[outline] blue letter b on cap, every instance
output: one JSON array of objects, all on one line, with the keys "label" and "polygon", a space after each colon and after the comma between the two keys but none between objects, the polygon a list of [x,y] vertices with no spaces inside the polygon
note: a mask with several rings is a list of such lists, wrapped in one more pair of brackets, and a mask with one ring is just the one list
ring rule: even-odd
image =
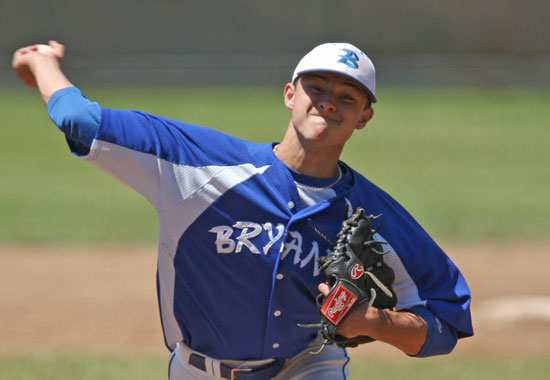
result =
[{"label": "blue letter b on cap", "polygon": [[341,56],[340,55],[340,60],[337,61],[341,63],[342,63],[352,68],[358,68],[358,60],[359,60],[357,56],[352,50],[348,49],[341,49],[346,52],[346,54]]}]

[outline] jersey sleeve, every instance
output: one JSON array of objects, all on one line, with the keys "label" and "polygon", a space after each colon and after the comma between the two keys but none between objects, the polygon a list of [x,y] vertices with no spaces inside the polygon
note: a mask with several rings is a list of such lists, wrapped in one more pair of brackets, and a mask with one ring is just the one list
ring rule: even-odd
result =
[{"label": "jersey sleeve", "polygon": [[462,273],[456,265],[405,208],[388,194],[357,173],[356,178],[361,183],[358,187],[364,190],[356,202],[365,205],[365,209],[374,214],[382,214],[383,225],[380,230],[377,238],[387,242],[388,253],[384,258],[387,264],[391,266],[395,273],[396,279],[393,286],[398,298],[397,310],[410,310],[419,306],[424,307],[428,310],[438,319],[445,322],[456,330],[458,339],[473,335],[473,330],[470,311],[471,295],[470,290]]},{"label": "jersey sleeve", "polygon": [[48,114],[54,123],[65,135],[71,151],[77,155],[84,155],[88,154],[94,138],[98,131],[101,120],[101,109],[98,103],[92,102],[83,95],[80,90],[75,87],[68,87],[59,90],[53,93],[48,102],[47,107]]},{"label": "jersey sleeve", "polygon": [[215,173],[220,167],[230,165],[240,165],[247,162],[246,158],[256,154],[251,143],[210,128],[203,127],[140,111],[115,109],[101,106],[89,100],[76,87],[68,87],[60,90],[53,94],[47,105],[49,115],[52,120],[65,134],[71,152],[103,170],[140,193],[159,210],[178,202],[204,186],[215,175],[201,176],[191,174],[198,167],[211,169],[202,172]]},{"label": "jersey sleeve", "polygon": [[384,235],[394,251],[398,260],[396,275],[401,278],[402,282],[398,287],[409,299],[400,306],[407,309],[417,306],[423,306],[440,319],[456,329],[458,338],[466,337],[473,335],[470,308],[471,297],[470,290],[460,270],[439,246],[407,211],[388,195],[385,201],[391,209],[387,209],[383,224],[393,226]]}]

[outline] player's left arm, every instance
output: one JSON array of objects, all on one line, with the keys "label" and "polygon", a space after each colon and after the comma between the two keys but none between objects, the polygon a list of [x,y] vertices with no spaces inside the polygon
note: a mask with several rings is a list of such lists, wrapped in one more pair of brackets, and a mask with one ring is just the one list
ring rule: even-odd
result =
[{"label": "player's left arm", "polygon": [[[389,309],[379,309],[364,303],[355,309],[344,321],[337,331],[339,335],[349,338],[360,335],[368,336],[396,347],[410,356],[425,357],[446,354],[452,351],[457,341],[456,331],[446,323],[438,319],[427,309],[421,306],[414,307],[412,311],[396,311]],[[328,284],[319,284],[319,290],[326,296],[329,291]]]}]

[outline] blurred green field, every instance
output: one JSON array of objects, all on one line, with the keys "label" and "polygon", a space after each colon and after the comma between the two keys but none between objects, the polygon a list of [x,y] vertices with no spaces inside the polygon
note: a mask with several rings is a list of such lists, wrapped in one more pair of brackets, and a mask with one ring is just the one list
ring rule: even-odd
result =
[{"label": "blurred green field", "polygon": [[[91,380],[146,380],[167,378],[168,361],[166,357],[148,356],[65,355],[64,354],[35,356],[0,357],[0,379],[5,380],[63,380],[68,379]],[[542,358],[478,359],[413,359],[396,363],[372,361],[360,363],[356,361],[352,362],[349,380],[370,379],[400,380],[405,379],[417,380],[424,379],[453,380],[514,380],[521,379],[540,380],[547,379],[550,368],[548,358]]]},{"label": "blurred green field", "polygon": [[[550,151],[550,89],[453,87],[435,88],[379,88],[374,120],[350,141],[343,159],[393,195],[423,224],[437,240],[475,242],[496,240],[547,239],[550,228],[550,203],[548,199]],[[155,211],[140,196],[90,165],[70,156],[62,135],[49,120],[36,91],[19,88],[0,90],[0,107],[2,118],[0,130],[0,244],[139,244],[155,242],[157,235]],[[138,109],[219,129],[238,136],[261,142],[280,140],[290,116],[282,101],[282,89],[270,87],[188,88],[82,88],[88,97],[110,107]]]}]

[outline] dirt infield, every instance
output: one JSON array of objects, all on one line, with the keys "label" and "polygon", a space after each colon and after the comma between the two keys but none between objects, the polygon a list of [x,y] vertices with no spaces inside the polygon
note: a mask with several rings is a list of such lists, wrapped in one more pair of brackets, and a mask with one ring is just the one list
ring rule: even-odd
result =
[{"label": "dirt infield", "polygon": [[[156,261],[155,247],[142,247],[138,249],[96,248],[63,249],[27,247],[0,247],[0,353],[51,352],[166,353],[161,332],[156,299],[155,281]],[[550,354],[550,277],[547,272],[550,265],[550,243],[525,245],[517,243],[508,245],[442,246],[461,268],[473,292],[472,310],[476,336],[461,341],[454,353],[462,356],[545,355]],[[400,358],[405,356],[389,346],[377,342],[352,350],[352,355],[367,355],[378,358]]]}]

